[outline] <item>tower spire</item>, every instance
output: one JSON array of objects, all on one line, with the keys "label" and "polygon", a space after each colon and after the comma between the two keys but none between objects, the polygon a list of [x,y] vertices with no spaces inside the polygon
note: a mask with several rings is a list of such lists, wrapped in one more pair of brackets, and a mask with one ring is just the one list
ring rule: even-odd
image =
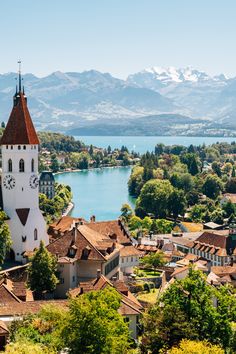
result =
[{"label": "tower spire", "polygon": [[19,67],[18,74],[19,88],[19,92],[21,92],[21,85],[22,81],[21,72],[21,60],[18,60]]}]

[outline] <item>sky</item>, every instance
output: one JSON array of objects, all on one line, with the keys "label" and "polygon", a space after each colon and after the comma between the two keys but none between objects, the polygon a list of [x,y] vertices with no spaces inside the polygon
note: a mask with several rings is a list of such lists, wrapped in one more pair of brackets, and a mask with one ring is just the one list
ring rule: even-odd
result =
[{"label": "sky", "polygon": [[79,0],[12,0],[10,1],[0,1],[0,73],[12,72],[17,70],[17,60],[21,58],[23,73],[30,72],[38,76],[45,76],[57,70],[65,72],[72,71],[81,71],[93,69],[103,72],[109,72],[116,77],[125,78],[130,74],[152,66],[167,66],[184,67],[190,65],[199,70],[203,70],[212,75],[224,73],[230,77],[236,76],[236,46],[235,42],[236,34],[236,0]]}]

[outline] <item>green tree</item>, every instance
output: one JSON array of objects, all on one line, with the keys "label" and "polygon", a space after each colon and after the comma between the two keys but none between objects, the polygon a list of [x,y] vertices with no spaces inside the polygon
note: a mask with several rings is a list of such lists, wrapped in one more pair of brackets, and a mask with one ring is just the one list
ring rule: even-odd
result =
[{"label": "green tree", "polygon": [[228,193],[236,193],[236,178],[234,177],[232,177],[226,182],[225,187],[225,191]]},{"label": "green tree", "polygon": [[203,186],[203,193],[207,195],[206,196],[210,198],[215,199],[219,196],[220,193],[223,189],[223,184],[219,177],[218,177],[214,175],[208,175],[205,180]]},{"label": "green tree", "polygon": [[34,343],[22,339],[22,340],[12,343],[8,344],[5,349],[5,353],[8,354],[56,354],[55,350],[49,349],[44,345],[38,343]]},{"label": "green tree", "polygon": [[142,219],[135,215],[134,215],[130,218],[129,223],[129,229],[132,231],[136,230],[142,227]]},{"label": "green tree", "polygon": [[69,308],[69,320],[66,325],[63,335],[67,348],[71,354],[85,353],[90,354],[107,354],[111,353],[118,354],[126,353],[129,345],[128,346],[129,333],[127,324],[124,321],[122,317],[118,312],[120,306],[121,296],[112,287],[107,287],[103,290],[99,291],[92,291],[86,294],[84,294],[75,299],[71,300]]},{"label": "green tree", "polygon": [[236,208],[235,210],[235,206],[230,200],[228,201],[227,202],[223,204],[222,209],[224,210],[226,217],[230,217],[233,214],[235,214]]},{"label": "green tree", "polygon": [[59,166],[60,168],[58,160],[56,156],[56,154],[53,154],[51,157],[51,168],[52,172],[56,173],[57,172],[59,171]]},{"label": "green tree", "polygon": [[165,265],[166,261],[164,253],[160,251],[161,252],[151,253],[150,254],[145,256],[141,259],[141,263],[146,266],[152,268],[156,271],[158,267]]},{"label": "green tree", "polygon": [[[167,349],[177,345],[184,338],[194,340],[206,340],[214,344],[222,345],[223,348],[228,349],[231,347],[233,338],[232,321],[235,321],[236,311],[236,300],[230,287],[224,286],[217,288],[210,286],[207,282],[204,274],[190,266],[188,276],[181,280],[177,280],[172,284],[168,288],[159,299],[156,305],[149,309],[147,314],[144,318],[144,339],[147,349],[151,349],[153,353],[157,353],[162,348]],[[215,307],[212,300],[214,297],[217,303],[217,307]],[[150,326],[151,321],[153,330]],[[188,323],[188,328],[185,327]],[[156,325],[158,322],[158,329]]]},{"label": "green tree", "polygon": [[221,172],[220,164],[218,162],[214,161],[212,164],[212,170],[216,173],[218,177],[221,177],[222,173]]},{"label": "green tree", "polygon": [[187,205],[187,203],[184,192],[182,190],[174,189],[175,190],[171,193],[169,201],[169,209],[170,211],[173,215],[175,219],[177,219],[179,215],[184,215]]},{"label": "green tree", "polygon": [[28,270],[28,283],[31,290],[35,292],[36,297],[41,297],[43,292],[47,291],[51,292],[55,290],[58,280],[56,275],[57,271],[57,262],[56,257],[51,254],[46,248],[42,240],[39,247],[39,249],[35,253],[31,260]]},{"label": "green tree", "polygon": [[210,343],[206,341],[194,341],[183,339],[178,346],[179,347],[173,347],[170,351],[169,349],[168,354],[224,354],[225,352],[221,347],[217,345],[213,345]]},{"label": "green tree", "polygon": [[134,214],[133,210],[129,204],[126,203],[122,205],[121,210],[121,215],[122,219],[124,219],[127,223],[133,215]]},{"label": "green tree", "polygon": [[4,211],[0,211],[0,265],[4,262],[7,252],[9,252],[12,242],[9,227],[6,222],[7,218],[7,216]]},{"label": "green tree", "polygon": [[140,208],[144,210],[146,214],[150,213],[157,217],[164,217],[169,214],[169,202],[171,194],[174,190],[173,187],[168,180],[151,180],[146,182],[142,189],[139,197],[136,203],[136,213],[138,208]]},{"label": "green tree", "polygon": [[206,211],[206,207],[204,205],[198,204],[196,205],[194,205],[191,209],[189,213],[189,218],[190,216],[191,221],[198,222],[202,222],[204,215],[204,214]]},{"label": "green tree", "polygon": [[232,171],[231,177],[234,177],[232,178],[236,177],[236,173],[235,166],[233,166]]},{"label": "green tree", "polygon": [[150,232],[151,232],[155,234],[166,234],[171,233],[171,232],[173,228],[174,223],[165,219],[154,219],[150,228]]}]

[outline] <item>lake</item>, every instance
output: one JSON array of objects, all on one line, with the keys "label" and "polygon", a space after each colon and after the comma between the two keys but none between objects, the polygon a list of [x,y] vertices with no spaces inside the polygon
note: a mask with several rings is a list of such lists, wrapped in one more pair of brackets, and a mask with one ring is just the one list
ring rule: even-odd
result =
[{"label": "lake", "polygon": [[218,142],[231,142],[236,140],[236,138],[224,137],[194,137],[176,136],[178,137],[170,136],[108,136],[75,136],[75,138],[82,141],[87,145],[93,145],[99,147],[106,148],[110,145],[112,149],[119,148],[124,145],[131,151],[139,152],[140,153],[144,153],[148,150],[149,151],[153,151],[157,143],[162,143],[166,145],[181,145],[188,146],[191,144],[196,145],[200,145],[204,143],[207,145]]},{"label": "lake", "polygon": [[118,218],[122,204],[128,203],[134,207],[134,199],[129,196],[128,191],[127,184],[131,170],[131,167],[121,167],[117,168],[108,168],[98,169],[76,172],[68,172],[55,175],[55,181],[71,186],[73,194],[73,202],[75,206],[71,213],[72,216],[78,217],[82,217],[89,221],[90,216],[95,215],[97,220],[110,220]]},{"label": "lake", "polygon": [[[75,206],[71,213],[72,216],[83,217],[89,221],[90,215],[95,215],[98,220],[107,220],[116,219],[120,214],[120,209],[123,203],[128,203],[134,207],[134,199],[131,198],[128,193],[127,183],[130,175],[131,167],[121,167],[119,168],[107,168],[76,172],[70,172],[59,174],[55,176],[56,181],[66,184],[71,186],[73,194],[73,201]],[[142,153],[146,152],[147,150],[152,151],[157,143],[162,143],[168,145],[180,144],[187,146],[191,144],[200,145],[204,143],[207,145],[220,141],[229,142],[233,141],[233,138],[219,137],[147,137],[109,136],[82,136],[76,138],[83,141],[86,144],[105,148],[109,145],[113,148],[119,148],[123,145],[127,146],[130,151],[133,150]]]}]

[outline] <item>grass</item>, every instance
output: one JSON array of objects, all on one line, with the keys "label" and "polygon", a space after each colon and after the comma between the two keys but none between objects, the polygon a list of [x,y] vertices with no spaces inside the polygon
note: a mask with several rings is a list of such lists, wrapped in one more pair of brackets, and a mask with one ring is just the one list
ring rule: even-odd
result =
[{"label": "grass", "polygon": [[137,278],[143,278],[147,277],[150,278],[154,278],[160,276],[161,273],[158,271],[151,270],[147,269],[141,269],[140,271],[140,269],[135,273],[137,274]]},{"label": "grass", "polygon": [[146,302],[151,304],[155,304],[159,290],[160,289],[153,289],[148,293],[149,292],[145,292],[138,294],[137,298],[138,300]]}]

